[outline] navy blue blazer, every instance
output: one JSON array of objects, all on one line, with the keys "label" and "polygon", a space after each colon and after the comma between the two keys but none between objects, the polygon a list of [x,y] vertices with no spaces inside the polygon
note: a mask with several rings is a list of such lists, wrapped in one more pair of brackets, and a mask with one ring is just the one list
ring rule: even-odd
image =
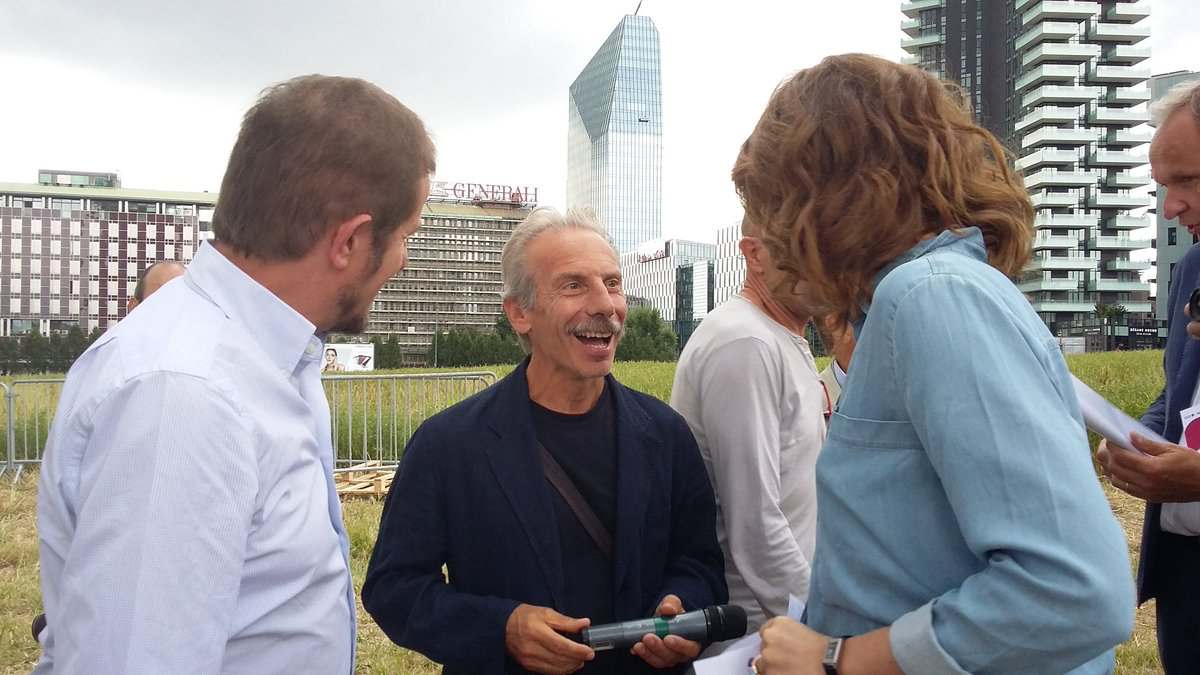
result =
[{"label": "navy blue blazer", "polygon": [[[1142,422],[1171,442],[1177,442],[1182,432],[1181,410],[1190,406],[1200,371],[1200,341],[1189,338],[1186,328],[1188,321],[1184,309],[1193,290],[1200,285],[1200,246],[1193,246],[1175,267],[1171,282],[1167,305],[1169,328],[1168,339],[1164,359],[1165,386],[1160,394],[1143,415]],[[1157,596],[1157,578],[1156,555],[1161,533],[1160,524],[1161,505],[1147,502],[1138,570],[1138,604]]]},{"label": "navy blue blazer", "polygon": [[[524,673],[505,651],[505,625],[510,614],[520,602],[561,609],[565,590],[556,512],[537,452],[526,374],[526,361],[501,382],[427,420],[410,439],[385,504],[378,536],[362,590],[363,605],[391,640],[445,665],[443,673]],[[651,616],[664,595],[679,595],[686,611],[728,602],[722,553],[716,540],[714,495],[696,444],[683,418],[662,402],[622,386],[611,375],[606,379],[614,394],[617,447],[617,520],[614,535],[614,610],[618,621]],[[449,581],[442,577],[444,563]]]}]

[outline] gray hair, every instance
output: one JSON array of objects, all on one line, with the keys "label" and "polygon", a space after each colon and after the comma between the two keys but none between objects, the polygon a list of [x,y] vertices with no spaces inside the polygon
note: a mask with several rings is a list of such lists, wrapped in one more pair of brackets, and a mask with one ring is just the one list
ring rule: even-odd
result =
[{"label": "gray hair", "polygon": [[[609,245],[615,257],[619,258],[616,248],[607,232],[589,210],[570,209],[564,214],[551,207],[540,207],[533,210],[513,231],[503,249],[501,257],[502,275],[502,301],[513,300],[523,311],[533,309],[537,291],[532,270],[527,267],[527,246],[545,232],[579,229],[597,234]],[[531,347],[528,337],[517,332],[517,338],[525,352],[529,354]]]},{"label": "gray hair", "polygon": [[1186,107],[1191,111],[1195,123],[1200,126],[1200,79],[1182,83],[1173,87],[1162,97],[1150,106],[1151,126],[1160,127],[1176,112]]}]

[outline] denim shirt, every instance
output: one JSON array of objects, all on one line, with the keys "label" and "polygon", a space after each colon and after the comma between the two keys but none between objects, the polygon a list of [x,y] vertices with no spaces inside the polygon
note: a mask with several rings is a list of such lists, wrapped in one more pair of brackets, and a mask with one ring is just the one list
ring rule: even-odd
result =
[{"label": "denim shirt", "polygon": [[853,636],[891,625],[890,644],[897,662],[906,673],[1111,673],[1114,647],[1132,631],[1134,595],[1125,538],[1099,485],[1068,370],[1053,337],[1012,282],[989,264],[980,230],[967,228],[925,240],[883,269],[864,319],[855,325],[858,342],[849,376],[817,465],[818,523],[807,623],[824,635]]}]

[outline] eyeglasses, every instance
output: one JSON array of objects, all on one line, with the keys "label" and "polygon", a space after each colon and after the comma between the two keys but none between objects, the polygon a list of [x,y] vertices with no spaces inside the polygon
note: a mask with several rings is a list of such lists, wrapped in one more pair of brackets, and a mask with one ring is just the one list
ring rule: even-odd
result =
[{"label": "eyeglasses", "polygon": [[[825,402],[824,417],[827,422],[831,418],[833,411],[833,404],[827,385],[822,379],[820,382],[823,391]],[[1200,291],[1200,289],[1196,290]]]},{"label": "eyeglasses", "polygon": [[1194,321],[1200,321],[1200,288],[1195,288],[1191,293],[1187,307],[1188,316]]}]

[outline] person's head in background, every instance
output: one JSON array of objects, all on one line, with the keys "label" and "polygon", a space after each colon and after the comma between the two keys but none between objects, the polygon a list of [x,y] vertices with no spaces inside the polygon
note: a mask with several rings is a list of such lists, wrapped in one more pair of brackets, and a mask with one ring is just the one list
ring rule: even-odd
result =
[{"label": "person's head in background", "polygon": [[780,84],[742,150],[731,174],[749,219],[759,227],[776,263],[794,281],[780,300],[845,323],[857,320],[872,297],[875,279],[885,266],[921,241],[944,231],[973,226],[981,229],[991,265],[1010,276],[1019,274],[1031,251],[1033,209],[1020,177],[1012,172],[1000,142],[976,123],[959,90],[920,69],[861,54],[831,56]]},{"label": "person's head in background", "polygon": [[367,81],[351,78],[307,74],[268,88],[246,115],[226,169],[213,219],[214,245],[228,259],[314,324],[317,332],[357,333],[363,331],[371,303],[384,283],[403,268],[407,260],[406,240],[417,230],[435,164],[435,149],[420,118],[387,92]]},{"label": "person's head in background", "polygon": [[136,284],[134,294],[127,300],[127,313],[131,311],[148,297],[169,281],[184,274],[185,268],[183,264],[173,261],[159,261],[147,267],[140,276]]},{"label": "person's head in background", "polygon": [[767,241],[762,237],[762,229],[754,224],[748,217],[743,217],[739,249],[746,262],[746,275],[741,294],[775,321],[797,335],[801,335],[809,318],[804,308],[795,304],[789,291],[793,282],[789,275],[778,267]]},{"label": "person's head in background", "polygon": [[[1166,219],[1176,219],[1195,238],[1200,236],[1200,80],[1179,84],[1151,106],[1151,122],[1157,129],[1151,144],[1149,157],[1153,179],[1164,191],[1162,214]],[[1189,312],[1188,334],[1200,340],[1200,317]],[[1190,293],[1190,289],[1181,289]]]}]

